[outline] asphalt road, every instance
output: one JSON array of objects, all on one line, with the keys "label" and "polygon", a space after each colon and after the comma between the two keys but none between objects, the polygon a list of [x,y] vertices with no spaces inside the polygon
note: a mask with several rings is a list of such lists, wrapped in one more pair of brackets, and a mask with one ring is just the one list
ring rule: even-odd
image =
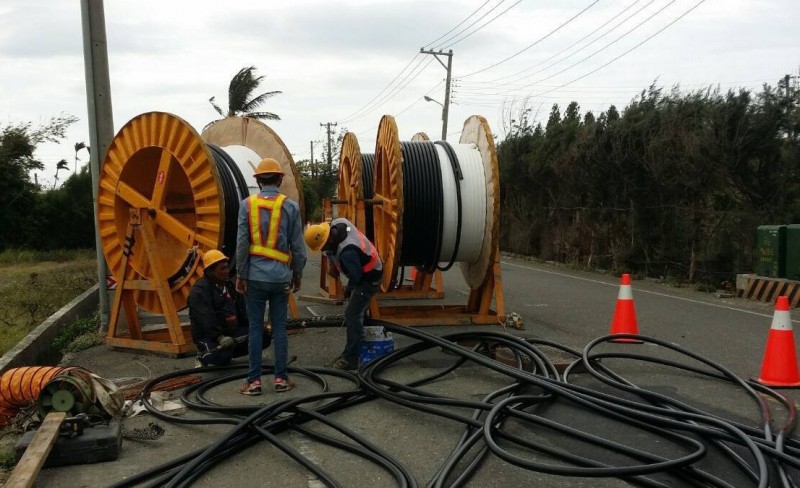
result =
[{"label": "asphalt road", "polygon": [[[758,374],[772,315],[772,305],[735,299],[719,299],[712,295],[650,282],[633,281],[633,291],[641,334],[676,343],[719,363],[747,378]],[[549,339],[580,350],[596,337],[608,334],[619,287],[617,276],[578,272],[570,269],[508,258],[502,263],[507,311],[519,312],[524,318],[524,331],[508,330],[517,337]],[[378,399],[331,415],[392,454],[411,471],[422,487],[428,482],[463,431],[461,424]],[[115,462],[44,470],[36,486],[104,486],[213,442],[230,427],[163,424],[168,431],[162,440],[148,443],[124,441],[121,458]],[[753,426],[759,425],[759,416],[751,401],[733,387],[689,374],[635,363],[610,361],[606,363],[642,387],[678,398],[702,409]],[[200,479],[195,486],[210,487],[228,486],[247,487],[317,488],[323,485],[277,449],[263,442],[223,462]],[[543,416],[566,425],[665,455],[676,455],[669,442],[622,423],[609,420],[566,401],[556,401],[540,411]],[[297,433],[282,434],[281,438],[326,469],[345,487],[382,487],[398,486],[384,471],[356,457],[317,443]],[[629,485],[621,479],[560,476],[519,468],[490,455],[466,487],[620,487]],[[100,346],[80,354],[71,361],[108,378],[158,375],[192,366],[193,358],[169,359],[119,352]],[[432,393],[458,398],[476,400],[509,383],[509,379],[470,362],[425,389]],[[290,354],[298,355],[298,365],[320,365],[336,356],[344,341],[344,329],[310,329],[290,337]],[[631,461],[610,458],[607,451],[546,430],[511,421],[508,429],[539,444],[618,464]],[[209,393],[212,400],[225,405],[258,405],[317,392],[317,385],[297,374],[298,387],[284,395],[267,394],[250,398],[235,394],[236,382],[216,387]],[[390,372],[393,379],[404,383],[442,369],[453,362],[453,356],[435,349],[398,363]],[[463,303],[467,291],[457,269],[446,274],[447,303]],[[649,345],[610,345],[609,349],[631,351],[647,355],[665,355],[661,348]],[[423,330],[437,335],[474,330],[502,330],[496,326],[476,327],[430,327]],[[729,471],[712,452],[698,464],[711,470]],[[582,374],[574,382],[611,394],[611,389]],[[307,268],[304,293],[312,293],[318,269],[313,263]],[[128,428],[142,427],[153,419],[143,415],[126,421]],[[751,486],[740,474],[729,474],[733,486]],[[411,338],[396,336],[397,349],[415,343]],[[516,452],[527,459],[543,458],[521,449]],[[345,383],[332,381],[331,388],[347,388]],[[666,486],[687,486],[680,481],[672,481]],[[199,417],[194,411],[185,417]]]}]

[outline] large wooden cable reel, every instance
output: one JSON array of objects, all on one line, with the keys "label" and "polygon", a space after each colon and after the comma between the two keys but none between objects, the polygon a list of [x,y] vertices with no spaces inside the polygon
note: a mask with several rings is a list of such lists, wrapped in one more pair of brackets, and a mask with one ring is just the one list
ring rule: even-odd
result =
[{"label": "large wooden cable reel", "polygon": [[344,136],[340,153],[338,178],[337,183],[337,199],[346,203],[337,204],[337,216],[345,218],[354,223],[362,232],[366,233],[366,227],[357,214],[357,201],[364,198],[364,190],[362,176],[362,157],[359,144],[355,134],[348,132]]},{"label": "large wooden cable reel", "polygon": [[374,242],[383,264],[384,273],[381,287],[382,291],[390,290],[396,285],[400,259],[399,253],[402,248],[403,212],[403,157],[395,118],[389,115],[384,115],[379,123],[374,162],[374,188],[373,199],[377,202],[372,212],[375,228],[375,237]]},{"label": "large wooden cable reel", "polygon": [[[258,121],[233,117],[212,124],[204,131],[205,141],[184,119],[168,113],[150,112],[134,117],[120,130],[112,141],[101,171],[98,195],[98,223],[103,251],[110,271],[119,284],[111,319],[116,322],[122,301],[131,338],[116,337],[117,323],[109,325],[109,342],[116,345],[173,353],[184,353],[190,349],[175,313],[185,307],[191,287],[202,275],[201,256],[206,250],[222,248],[225,236],[231,237],[230,226],[237,227],[236,216],[242,197],[255,192],[252,165],[257,165],[261,157],[272,157],[280,162],[286,174],[281,191],[302,203],[302,191],[297,171],[289,152],[274,132]],[[131,308],[139,308],[165,316],[169,333],[152,334],[152,339],[139,329],[137,313]],[[225,146],[238,146],[239,153],[225,153]],[[241,161],[242,150],[258,161]],[[148,341],[162,342],[166,336],[172,344],[148,344]],[[221,164],[220,153],[226,160]]]},{"label": "large wooden cable reel", "polygon": [[[280,189],[281,193],[294,200],[300,205],[301,213],[304,219],[304,201],[301,181],[299,172],[288,149],[278,135],[267,125],[256,119],[244,117],[228,117],[209,124],[202,132],[202,137],[205,142],[219,146],[224,149],[230,146],[243,146],[257,154],[260,160],[250,162],[256,167],[261,159],[269,157],[278,161],[284,171],[284,177]],[[245,172],[245,168],[241,168],[252,192],[257,189],[255,180],[252,175],[253,171]]]},{"label": "large wooden cable reel", "polygon": [[[396,286],[402,259],[404,196],[403,156],[397,132],[397,127],[393,117],[385,115],[379,124],[375,155],[375,190],[373,199],[380,203],[374,208],[375,230],[375,245],[384,264],[384,274],[382,287],[384,291]],[[499,226],[499,172],[495,144],[488,124],[482,116],[473,116],[465,121],[460,144],[474,144],[479,153],[484,172],[486,197],[485,228],[480,254],[475,261],[460,263],[460,268],[469,287],[473,290],[481,288],[494,274],[493,265],[497,257]],[[416,137],[419,141],[425,140],[419,133]]]},{"label": "large wooden cable reel", "polygon": [[[142,239],[135,239],[127,264],[123,266],[123,252],[132,209],[146,209],[154,227],[157,265],[166,276],[180,277],[170,282],[171,299],[177,310],[185,307],[191,285],[202,276],[198,253],[191,254],[192,250],[218,248],[225,223],[224,201],[213,156],[196,131],[180,117],[160,112],[150,112],[135,117],[122,127],[111,143],[101,170],[98,194],[98,222],[102,249],[110,271],[117,281],[147,279],[154,274]],[[153,313],[163,313],[164,309],[156,289],[141,289],[133,292],[136,305]]]}]

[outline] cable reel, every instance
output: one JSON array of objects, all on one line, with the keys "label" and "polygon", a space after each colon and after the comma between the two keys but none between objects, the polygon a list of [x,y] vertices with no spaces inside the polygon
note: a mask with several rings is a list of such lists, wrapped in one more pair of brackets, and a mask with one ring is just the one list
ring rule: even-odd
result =
[{"label": "cable reel", "polygon": [[[278,161],[286,174],[280,190],[303,206],[299,175],[290,154],[278,136],[265,125],[255,120],[231,117],[213,123],[205,128],[203,138],[183,119],[165,112],[149,112],[135,117],[122,127],[110,144],[101,172],[98,196],[98,225],[103,253],[118,286],[109,327],[108,342],[115,346],[182,354],[194,349],[177,317],[177,311],[185,308],[191,287],[203,274],[199,259],[206,250],[220,249],[234,259],[237,219],[240,201],[258,190],[251,173],[263,157],[272,157]],[[137,308],[164,315],[167,321],[168,335],[142,332],[138,322]],[[124,305],[129,335],[117,337],[117,322]]]}]

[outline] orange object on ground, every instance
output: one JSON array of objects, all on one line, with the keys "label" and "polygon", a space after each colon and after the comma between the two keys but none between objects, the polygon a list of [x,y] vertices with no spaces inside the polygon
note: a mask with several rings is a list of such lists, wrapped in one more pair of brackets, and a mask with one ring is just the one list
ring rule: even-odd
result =
[{"label": "orange object on ground", "polygon": [[788,299],[788,296],[779,296],[776,302],[775,310],[768,338],[760,376],[757,380],[761,384],[774,387],[800,387],[800,373],[798,369],[798,365]]},{"label": "orange object on ground", "polygon": [[[626,273],[622,275],[621,279],[619,292],[615,310],[612,321],[610,334],[639,334],[632,291],[630,275]],[[641,341],[629,338],[622,338],[620,339],[614,339],[613,342],[621,342],[640,343]]]},{"label": "orange object on ground", "polygon": [[17,415],[21,407],[29,405],[36,401],[41,390],[51,379],[65,370],[66,368],[45,366],[38,366],[34,367],[26,367],[14,368],[7,371],[0,378],[0,425],[5,425]]}]

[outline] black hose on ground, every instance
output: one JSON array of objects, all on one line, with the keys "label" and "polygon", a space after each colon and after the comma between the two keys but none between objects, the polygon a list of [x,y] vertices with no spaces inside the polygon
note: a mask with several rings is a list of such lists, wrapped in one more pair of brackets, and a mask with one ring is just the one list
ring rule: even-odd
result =
[{"label": "black hose on ground", "polygon": [[[318,386],[319,393],[276,401],[264,407],[219,405],[206,398],[207,391],[245,377],[243,366],[209,368],[205,371],[221,374],[188,388],[181,397],[189,408],[215,416],[199,418],[168,417],[144,401],[150,413],[165,420],[194,424],[220,423],[234,426],[225,436],[205,448],[143,472],[112,486],[121,487],[150,482],[152,486],[187,486],[231,456],[266,440],[320,479],[325,486],[340,486],[330,472],[304,457],[280,438],[289,429],[316,441],[359,456],[392,476],[397,486],[414,487],[419,485],[410,471],[381,447],[333,420],[331,414],[377,398],[463,424],[463,432],[432,477],[424,482],[426,487],[465,486],[487,460],[496,457],[526,470],[575,477],[618,477],[635,486],[655,487],[680,486],[703,487],[775,486],[794,487],[800,463],[800,442],[791,437],[796,421],[795,405],[786,397],[766,387],[740,379],[726,368],[672,344],[648,337],[628,335],[700,363],[691,364],[640,354],[637,346],[634,352],[596,351],[617,335],[598,338],[580,352],[548,341],[522,338],[496,331],[462,332],[439,337],[417,329],[372,320],[368,325],[381,325],[394,334],[411,340],[410,344],[360,367],[357,377],[350,373],[319,367],[289,367],[292,375],[302,375]],[[663,367],[734,386],[752,397],[762,419],[760,428],[729,420],[692,405],[633,384],[608,363],[631,362]],[[442,395],[435,386],[462,368],[481,366],[502,384],[479,400]],[[442,349],[453,359],[448,365],[419,380],[406,383],[397,381],[391,371],[408,359]],[[575,359],[562,376],[542,348],[555,348]],[[785,421],[773,430],[770,406],[761,396],[770,395],[785,412]],[[154,386],[167,379],[198,372],[194,369],[172,373],[150,381],[142,392],[145,400]],[[636,434],[631,438],[593,432],[600,424]],[[512,351],[513,365],[489,356],[500,347]],[[330,386],[332,378],[345,381],[349,388],[333,391]],[[347,440],[317,431],[317,426],[338,431]],[[566,422],[558,409],[579,412]],[[698,462],[711,453],[716,456],[714,464]],[[579,417],[587,427],[571,425]],[[273,372],[271,366],[264,366],[264,375]],[[594,387],[586,386],[588,379],[594,379]],[[556,437],[539,438],[555,432]]]}]

